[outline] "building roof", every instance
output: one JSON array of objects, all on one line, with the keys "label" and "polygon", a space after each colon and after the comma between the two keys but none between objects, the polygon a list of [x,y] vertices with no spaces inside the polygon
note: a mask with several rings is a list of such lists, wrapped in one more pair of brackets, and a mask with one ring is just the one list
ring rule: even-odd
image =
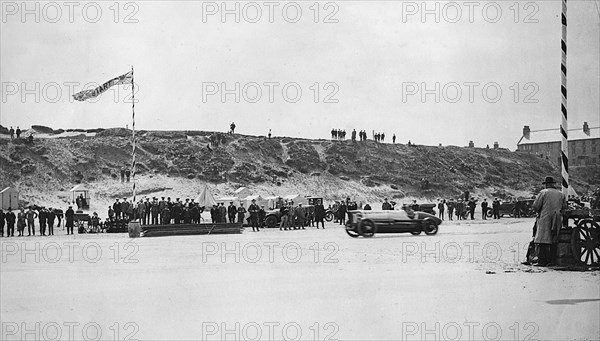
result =
[{"label": "building roof", "polygon": [[[523,138],[522,136],[517,145],[533,144],[553,142],[561,142],[561,136],[559,128],[554,130],[542,131],[532,131],[530,134],[530,139]],[[589,136],[584,133],[582,129],[572,130],[568,131],[568,141],[579,140],[584,140],[591,139],[600,138],[600,129],[596,128],[590,130],[590,134]]]},{"label": "building roof", "polygon": [[13,192],[17,192],[19,191],[12,187],[7,187],[1,191],[0,192],[1,193],[8,193]]}]

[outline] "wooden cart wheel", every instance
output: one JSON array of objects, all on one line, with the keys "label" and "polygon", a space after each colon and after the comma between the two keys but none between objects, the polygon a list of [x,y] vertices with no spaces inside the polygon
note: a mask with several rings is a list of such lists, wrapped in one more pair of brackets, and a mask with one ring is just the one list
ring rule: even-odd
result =
[{"label": "wooden cart wheel", "polygon": [[596,266],[600,265],[600,226],[591,219],[585,219],[580,221],[577,227],[572,230],[571,243],[574,257],[580,264],[588,266]]}]

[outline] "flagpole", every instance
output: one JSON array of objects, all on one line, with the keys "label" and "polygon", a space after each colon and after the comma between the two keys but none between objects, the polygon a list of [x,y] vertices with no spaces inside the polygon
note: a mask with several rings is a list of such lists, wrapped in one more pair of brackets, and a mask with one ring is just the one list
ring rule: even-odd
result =
[{"label": "flagpole", "polygon": [[132,205],[136,203],[136,178],[135,180],[136,174],[136,149],[135,126],[135,109],[134,86],[134,70],[132,64],[132,168],[133,190],[132,188],[133,196],[133,201]]}]

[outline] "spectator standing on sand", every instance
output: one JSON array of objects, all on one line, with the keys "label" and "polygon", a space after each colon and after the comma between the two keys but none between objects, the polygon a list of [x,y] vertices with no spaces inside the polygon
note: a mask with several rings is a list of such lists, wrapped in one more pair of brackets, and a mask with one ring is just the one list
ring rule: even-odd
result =
[{"label": "spectator standing on sand", "polygon": [[140,200],[137,205],[136,210],[136,218],[144,225],[146,225],[146,206],[142,199]]},{"label": "spectator standing on sand", "polygon": [[470,213],[471,220],[474,220],[474,214],[476,206],[476,203],[474,198],[471,198],[469,201],[468,205],[469,209],[469,213]]},{"label": "spectator standing on sand", "polygon": [[16,217],[11,208],[9,207],[5,215],[6,224],[7,228],[6,235],[8,237],[14,237],[14,224],[15,226]]},{"label": "spectator standing on sand", "polygon": [[112,206],[115,214],[115,218],[117,219],[121,219],[121,203],[120,203],[118,198],[116,198],[115,201]]},{"label": "spectator standing on sand", "polygon": [[184,205],[182,209],[182,219],[184,224],[190,224],[191,222],[191,215],[188,207]]},{"label": "spectator standing on sand", "polygon": [[445,200],[440,200],[437,206],[438,210],[438,215],[441,220],[444,220],[444,210]]},{"label": "spectator standing on sand", "polygon": [[122,202],[121,203],[121,213],[124,220],[128,215],[130,205],[126,197],[124,197]]},{"label": "spectator standing on sand", "polygon": [[176,202],[175,202],[171,211],[172,216],[173,218],[174,224],[179,224],[181,223],[182,213],[182,205],[180,199],[181,198],[176,198]]},{"label": "spectator standing on sand", "polygon": [[14,130],[12,126],[11,126],[9,131],[11,140],[14,139],[15,130]]},{"label": "spectator standing on sand", "polygon": [[220,221],[223,223],[227,223],[227,208],[225,207],[223,202],[221,202],[219,208]]},{"label": "spectator standing on sand", "polygon": [[[5,221],[6,215],[0,207],[0,233],[1,231],[0,237],[4,237],[4,233]],[[7,235],[8,237],[8,234]]]},{"label": "spectator standing on sand", "polygon": [[562,192],[555,188],[555,181],[553,177],[548,176],[543,183],[546,187],[537,196],[532,206],[534,212],[538,213],[537,228],[534,238],[535,250],[534,265],[546,266],[552,261],[551,248],[551,244],[557,242],[558,235],[562,224],[562,216],[567,208],[567,202],[565,196]]},{"label": "spectator standing on sand", "polygon": [[217,205],[213,205],[210,211],[211,219],[213,224],[217,223],[218,221],[217,222],[218,209]]},{"label": "spectator standing on sand", "polygon": [[256,204],[256,200],[252,198],[251,204],[248,208],[248,212],[250,213],[250,220],[252,228],[252,230],[258,232],[259,230],[258,222],[259,220],[258,214],[260,209],[258,205]]},{"label": "spectator standing on sand", "polygon": [[53,208],[50,207],[48,210],[47,218],[48,230],[48,236],[54,235],[53,231],[54,227],[54,223],[56,216],[55,212],[54,212]]},{"label": "spectator standing on sand", "polygon": [[21,207],[20,211],[17,216],[17,231],[19,232],[18,236],[23,236],[24,228],[25,228],[27,224],[26,219],[26,214],[23,207],[22,209]]},{"label": "spectator standing on sand", "polygon": [[228,207],[228,213],[229,223],[235,223],[236,213],[237,213],[237,209],[233,202],[234,201],[231,201],[229,206]]},{"label": "spectator standing on sand", "polygon": [[482,203],[481,202],[482,214],[482,219],[485,220],[487,219],[488,204],[487,199],[484,199]]},{"label": "spectator standing on sand", "polygon": [[167,225],[170,224],[171,217],[170,214],[170,210],[168,205],[165,205],[165,206],[161,212],[160,211],[161,224]]},{"label": "spectator standing on sand", "polygon": [[28,236],[34,235],[35,237],[35,220],[38,216],[38,214],[33,210],[31,206],[30,206],[26,214],[28,231]]},{"label": "spectator standing on sand", "polygon": [[66,210],[65,215],[66,223],[65,223],[67,230],[67,235],[71,234],[72,235],[73,234],[74,222],[74,212],[72,208],[72,206],[68,206],[68,209]]},{"label": "spectator standing on sand", "polygon": [[324,227],[325,209],[321,198],[321,201],[320,199],[315,207],[315,218],[317,230],[319,227],[319,223],[321,223],[324,230]]},{"label": "spectator standing on sand", "polygon": [[158,225],[159,223],[158,216],[159,218],[159,205],[156,197],[153,197],[153,202],[152,202],[150,207],[151,217],[151,224],[154,225]]},{"label": "spectator standing on sand", "polygon": [[125,177],[125,166],[123,166],[120,171],[121,181],[123,184]]},{"label": "spectator standing on sand", "polygon": [[192,223],[197,224],[199,223],[200,219],[200,210],[197,204],[192,204],[191,208],[190,209],[190,214],[192,222]]},{"label": "spectator standing on sand", "polygon": [[40,235],[45,236],[46,234],[47,218],[48,212],[45,208],[41,208],[39,211],[38,215],[38,219],[40,227]]},{"label": "spectator standing on sand", "polygon": [[449,199],[446,205],[447,205],[448,211],[448,216],[449,220],[453,220],[453,215],[455,207],[455,204],[453,200],[451,199]]},{"label": "spectator standing on sand", "polygon": [[129,168],[128,167],[125,171],[126,181],[128,184],[130,181],[131,172]]},{"label": "spectator standing on sand", "polygon": [[237,209],[237,222],[243,224],[244,217],[246,212],[246,210],[243,206],[243,203],[240,203],[240,205]]},{"label": "spectator standing on sand", "polygon": [[496,197],[492,203],[493,217],[493,219],[500,219],[499,209],[500,205],[499,199],[497,198]]},{"label": "spectator standing on sand", "polygon": [[[166,203],[165,198],[164,196],[160,198],[162,199],[158,202],[158,209],[159,215],[161,215],[164,209],[167,205],[167,201]],[[162,221],[162,216],[160,219],[161,223]]]},{"label": "spectator standing on sand", "polygon": [[149,226],[151,219],[150,221],[151,214],[150,209],[151,207],[150,198],[146,197],[146,201],[144,202],[145,210],[145,214],[143,222],[144,225],[148,224]]},{"label": "spectator standing on sand", "polygon": [[280,213],[281,219],[280,226],[280,230],[284,230],[282,229],[288,230],[288,219],[289,209],[287,205],[287,202],[280,207]]},{"label": "spectator standing on sand", "polygon": [[294,220],[293,225],[294,229],[305,229],[305,220],[306,212],[304,208],[302,207],[302,203],[298,203],[298,205],[294,210]]},{"label": "spectator standing on sand", "polygon": [[[340,225],[345,225],[345,220],[347,209],[346,205],[345,205],[344,201],[342,201],[338,209],[339,219]],[[387,198],[386,201],[387,203]]]}]

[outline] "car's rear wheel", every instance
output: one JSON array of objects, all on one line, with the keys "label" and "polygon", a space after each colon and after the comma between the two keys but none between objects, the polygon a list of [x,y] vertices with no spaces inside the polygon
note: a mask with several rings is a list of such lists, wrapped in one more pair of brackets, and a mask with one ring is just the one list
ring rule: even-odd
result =
[{"label": "car's rear wheel", "polygon": [[329,212],[331,211],[327,212],[326,211],[325,217],[325,221],[329,222],[333,221],[334,217],[334,216],[333,212]]},{"label": "car's rear wheel", "polygon": [[265,220],[265,223],[268,228],[275,228],[277,224],[277,219],[275,216],[271,215],[272,216],[268,216]]},{"label": "car's rear wheel", "polygon": [[365,220],[367,221],[362,221],[360,227],[360,234],[364,237],[372,237],[376,232],[376,226],[374,222],[369,220]]},{"label": "car's rear wheel", "polygon": [[420,230],[413,230],[415,231],[411,231],[409,232],[413,235],[420,235],[422,231]]},{"label": "car's rear wheel", "polygon": [[428,235],[435,235],[438,231],[438,225],[434,222],[430,220],[426,220],[424,223],[424,232]]}]

